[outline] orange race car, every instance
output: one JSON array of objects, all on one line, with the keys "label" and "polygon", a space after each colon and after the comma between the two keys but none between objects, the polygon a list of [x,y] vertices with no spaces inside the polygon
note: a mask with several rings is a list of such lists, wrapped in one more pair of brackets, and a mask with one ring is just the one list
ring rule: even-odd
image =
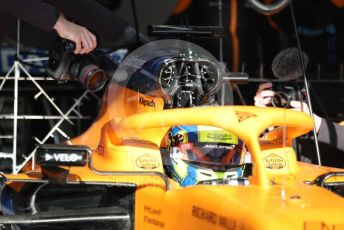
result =
[{"label": "orange race car", "polygon": [[3,186],[0,198],[2,214],[0,224],[13,229],[234,229],[344,229],[344,198],[344,170],[298,162],[291,144],[292,139],[309,132],[313,126],[313,120],[307,114],[280,108],[265,108],[231,105],[231,91],[225,80],[227,75],[222,66],[206,51],[191,43],[178,40],[163,40],[147,44],[130,54],[121,64],[115,73],[104,96],[102,111],[92,126],[83,134],[62,145],[43,145],[36,151],[34,168],[27,167],[19,174],[2,174]]}]

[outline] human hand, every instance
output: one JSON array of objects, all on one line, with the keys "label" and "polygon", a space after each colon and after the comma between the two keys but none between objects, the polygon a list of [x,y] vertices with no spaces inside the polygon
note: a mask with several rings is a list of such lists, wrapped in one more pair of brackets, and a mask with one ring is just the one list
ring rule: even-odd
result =
[{"label": "human hand", "polygon": [[74,42],[75,42],[76,47],[74,51],[75,54],[83,54],[88,53],[95,49],[97,45],[97,41],[95,35],[91,33],[88,29],[82,26],[80,26],[65,19],[63,15],[60,15],[54,27],[60,37],[70,40]]},{"label": "human hand", "polygon": [[[272,101],[272,97],[277,93],[269,88],[273,87],[272,86],[272,83],[264,83],[259,85],[258,89],[254,98],[255,103],[255,106],[264,107],[271,105]],[[296,101],[294,100],[290,102],[290,106],[292,110],[306,113],[306,114],[310,115],[310,111],[308,105],[304,102]],[[314,118],[314,123],[316,131],[317,132],[319,131],[322,119],[322,118],[315,114],[313,114]]]},{"label": "human hand", "polygon": [[[308,106],[307,103],[293,100],[293,101],[290,102],[291,109],[295,111],[303,112],[309,115],[310,115],[310,111]],[[313,113],[314,121],[315,128],[317,133],[318,133],[321,125],[322,119],[317,115]]]},{"label": "human hand", "polygon": [[276,93],[275,91],[271,90],[270,90],[272,86],[272,83],[268,82],[269,83],[263,83],[258,86],[258,89],[254,98],[254,102],[255,106],[264,107],[272,103],[272,98]]}]

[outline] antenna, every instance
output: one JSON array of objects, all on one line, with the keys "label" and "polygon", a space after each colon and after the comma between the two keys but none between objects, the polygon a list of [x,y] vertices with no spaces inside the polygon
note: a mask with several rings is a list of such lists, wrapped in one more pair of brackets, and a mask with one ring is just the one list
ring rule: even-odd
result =
[{"label": "antenna", "polygon": [[[308,82],[305,71],[305,67],[301,46],[299,36],[297,30],[297,28],[296,21],[294,13],[293,0],[281,0],[271,5],[267,5],[263,4],[256,0],[246,0],[251,4],[249,5],[257,11],[263,14],[268,15],[277,13],[290,3],[290,8],[294,31],[295,33],[297,44],[302,71],[304,84],[307,96],[307,101],[311,117],[314,119],[313,111],[311,103],[309,88]],[[321,165],[321,159],[318,140],[316,130],[314,125],[313,130],[315,143],[315,147],[317,155],[318,160],[318,164]]]},{"label": "antenna", "polygon": [[[293,26],[296,38],[300,61],[303,75],[304,84],[306,92],[308,106],[309,108],[310,114],[314,121],[314,116],[312,107],[309,89],[308,82],[306,75],[304,61],[300,42],[299,37],[297,30],[297,26],[295,17],[294,13],[293,0],[290,0],[290,8],[292,20],[293,22]],[[313,130],[315,143],[315,147],[317,155],[318,161],[318,165],[321,165],[321,159],[319,146],[316,129],[314,125],[313,127]]]}]

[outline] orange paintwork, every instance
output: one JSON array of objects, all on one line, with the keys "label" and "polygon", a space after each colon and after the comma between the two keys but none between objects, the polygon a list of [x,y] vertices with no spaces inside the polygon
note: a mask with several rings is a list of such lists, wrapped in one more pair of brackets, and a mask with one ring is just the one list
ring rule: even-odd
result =
[{"label": "orange paintwork", "polygon": [[[292,139],[310,131],[313,126],[312,118],[303,113],[279,108],[264,108],[243,106],[204,107],[164,110],[160,107],[150,111],[143,111],[134,101],[128,101],[128,97],[138,97],[134,92],[119,86],[111,86],[119,90],[118,97],[110,99],[109,106],[105,106],[99,118],[91,128],[78,138],[73,139],[72,142],[92,146],[92,166],[76,167],[69,167],[68,182],[80,183],[85,182],[112,182],[136,184],[135,201],[135,229],[280,229],[344,229],[344,199],[332,192],[318,186],[305,184],[305,181],[312,182],[315,178],[324,173],[344,170],[297,162],[296,155],[290,144]],[[180,125],[197,125],[218,126],[235,134],[244,141],[253,159],[253,172],[249,179],[249,185],[200,185],[183,188],[170,178],[171,187],[167,192],[165,182],[159,175],[164,173],[160,149],[163,139],[171,126]],[[10,185],[15,186],[20,180],[35,181],[42,178],[39,167],[35,171],[6,176]],[[131,174],[115,176],[114,172],[153,172],[161,174],[136,176]],[[262,137],[259,136],[265,129],[274,126],[280,127]],[[331,177],[330,182],[344,182],[344,177]]]},{"label": "orange paintwork", "polygon": [[339,8],[343,8],[344,6],[344,0],[331,0],[331,1],[335,6]]},{"label": "orange paintwork", "polygon": [[192,0],[179,0],[176,4],[172,12],[173,15],[179,14],[183,12],[189,7],[192,2]]},{"label": "orange paintwork", "polygon": [[[105,123],[109,122],[112,119],[121,119],[130,115],[137,113],[145,112],[151,110],[163,110],[163,98],[155,98],[156,104],[155,108],[146,107],[142,107],[138,102],[140,95],[146,96],[148,95],[139,94],[136,92],[116,84],[110,84],[106,92],[105,91],[101,110],[97,119],[93,123],[83,134],[75,138],[68,140],[66,144],[73,145],[86,145],[93,149],[94,149],[98,146],[100,139],[101,130]],[[112,94],[108,92],[116,92]]]}]

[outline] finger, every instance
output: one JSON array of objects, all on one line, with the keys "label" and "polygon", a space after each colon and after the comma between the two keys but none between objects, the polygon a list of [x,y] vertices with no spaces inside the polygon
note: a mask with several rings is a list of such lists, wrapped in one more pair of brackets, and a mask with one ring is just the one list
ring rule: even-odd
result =
[{"label": "finger", "polygon": [[301,103],[300,101],[296,101],[294,100],[290,102],[290,105],[295,108],[296,108],[300,111],[304,112],[308,114],[310,114],[309,108],[307,104],[303,102]]},{"label": "finger", "polygon": [[266,105],[262,104],[259,102],[255,102],[254,105],[258,107],[266,107]]},{"label": "finger", "polygon": [[260,92],[260,97],[264,98],[265,97],[272,97],[277,93],[275,91],[271,90],[264,90]]},{"label": "finger", "polygon": [[92,34],[87,28],[83,27],[82,29],[83,33],[88,45],[88,50],[86,51],[87,53],[90,52],[95,49],[97,44],[95,35]]},{"label": "finger", "polygon": [[85,35],[82,35],[81,37],[81,41],[82,47],[80,53],[80,54],[84,54],[87,53],[88,50],[90,46],[88,43],[87,39],[86,39]]},{"label": "finger", "polygon": [[92,51],[97,47],[97,43],[96,38],[92,33],[89,34],[89,38],[91,46],[90,48],[92,49],[89,51]]},{"label": "finger", "polygon": [[261,107],[267,107],[268,104],[269,106],[272,102],[272,99],[270,98],[265,98],[263,99],[257,100],[255,101],[255,105]]},{"label": "finger", "polygon": [[74,51],[75,54],[79,54],[80,52],[82,47],[80,39],[73,39],[75,40],[71,40],[75,42],[76,47]]},{"label": "finger", "polygon": [[90,32],[90,36],[92,43],[92,47],[93,45],[92,50],[96,48],[97,46],[97,40],[95,35],[91,33]]},{"label": "finger", "polygon": [[84,32],[85,38],[87,41],[89,46],[87,52],[88,53],[95,49],[96,47],[95,37],[88,29],[84,28]]},{"label": "finger", "polygon": [[265,107],[269,104],[271,104],[271,98],[264,98],[266,99],[262,98],[256,97],[254,98],[255,104],[254,102],[255,106],[264,107]]},{"label": "finger", "polygon": [[262,99],[261,104],[262,102],[265,106],[266,105],[272,104],[272,98],[270,97],[268,98],[266,98]]},{"label": "finger", "polygon": [[90,36],[90,34],[86,34],[85,37],[85,39],[87,43],[88,47],[86,51],[84,52],[88,53],[91,52],[94,48],[94,46],[92,40]]},{"label": "finger", "polygon": [[290,102],[290,106],[294,108],[300,109],[301,107],[301,103],[302,102],[293,100]]}]

